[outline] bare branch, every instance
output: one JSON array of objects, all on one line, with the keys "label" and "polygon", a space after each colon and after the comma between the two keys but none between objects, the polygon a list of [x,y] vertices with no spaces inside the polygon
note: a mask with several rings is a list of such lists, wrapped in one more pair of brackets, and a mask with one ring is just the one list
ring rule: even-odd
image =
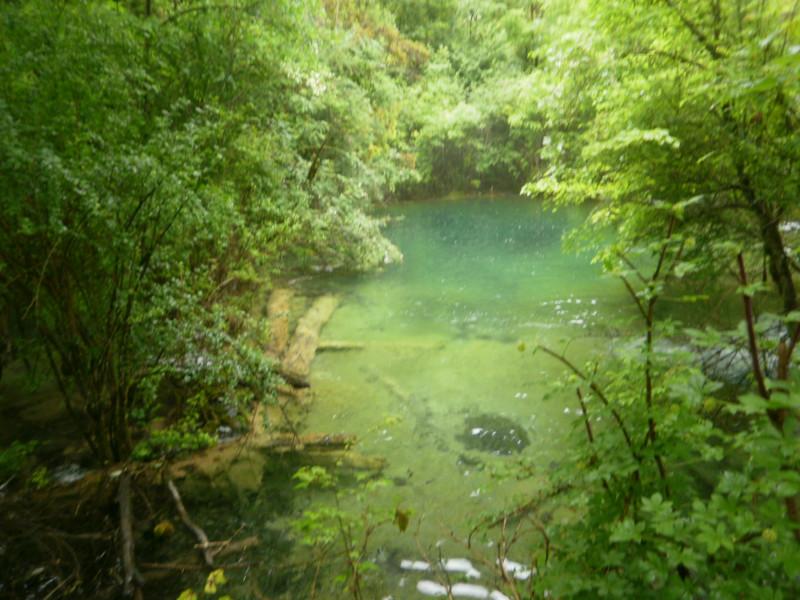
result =
[{"label": "bare branch", "polygon": [[[758,388],[759,394],[765,399],[769,399],[769,393],[766,386],[765,377],[761,365],[759,355],[758,344],[755,332],[752,299],[748,294],[743,293],[742,297],[743,299],[749,346],[749,351],[751,356],[753,372]],[[742,253],[737,254],[737,259],[739,270],[739,278],[742,286],[747,286],[747,274]]]},{"label": "bare branch", "polygon": [[585,382],[606,407],[608,408],[617,423],[634,458],[638,462],[640,462],[640,458],[636,452],[632,440],[622,419],[618,412],[613,408],[600,387],[594,381],[590,379],[568,359],[564,356],[557,353],[542,345],[538,345],[537,348],[559,361],[571,371],[580,379]]},{"label": "bare branch", "polygon": [[171,478],[168,478],[166,484],[173,498],[176,508],[183,523],[195,536],[199,543],[199,547],[202,551],[204,560],[206,565],[213,568],[213,553],[207,536],[203,530],[192,521],[185,508],[178,490]]}]

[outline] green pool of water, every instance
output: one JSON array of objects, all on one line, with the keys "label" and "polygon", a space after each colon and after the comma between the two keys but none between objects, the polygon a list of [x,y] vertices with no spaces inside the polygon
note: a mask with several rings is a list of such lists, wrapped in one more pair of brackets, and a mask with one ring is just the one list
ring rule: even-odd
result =
[{"label": "green pool of water", "polygon": [[[411,523],[405,533],[390,524],[376,530],[370,539],[369,556],[380,569],[365,597],[421,598],[415,587],[422,575],[400,570],[400,560],[466,556],[465,538],[480,513],[510,506],[536,492],[580,425],[573,394],[544,398],[563,371],[561,365],[541,354],[532,357],[530,350],[537,342],[567,353],[576,360],[607,351],[617,326],[631,317],[633,308],[618,281],[603,277],[589,257],[566,254],[561,249],[561,234],[584,218],[583,210],[550,213],[528,199],[502,198],[400,204],[390,210],[392,221],[386,232],[406,256],[402,264],[388,265],[382,272],[356,276],[326,275],[307,282],[310,293],[338,293],[342,303],[322,332],[323,341],[361,345],[361,349],[319,352],[313,364],[311,380],[314,402],[303,424],[308,432],[355,433],[358,453],[387,460],[382,474],[389,484],[355,498],[360,485],[344,470],[339,483],[340,506],[357,514],[368,504],[375,513],[411,510]],[[208,503],[221,536],[242,525],[273,545],[263,555],[265,566],[248,572],[271,597],[306,598],[318,561],[286,533],[290,522],[303,512],[334,501],[333,491],[292,490],[291,474],[300,465],[288,459],[256,462],[258,485],[232,496],[229,489]],[[317,585],[317,598],[349,597],[327,572]],[[486,539],[470,554],[484,552],[491,564],[494,550]],[[503,472],[514,472],[523,463],[526,477],[501,477]],[[480,440],[494,426],[502,440]],[[515,560],[527,561],[526,548],[520,543]],[[294,569],[282,570],[277,563],[295,564]],[[488,571],[480,582],[492,588]],[[518,350],[523,341],[529,351]]]},{"label": "green pool of water", "polygon": [[[527,199],[509,198],[413,203],[395,207],[387,234],[406,255],[403,264],[390,266],[380,273],[357,277],[326,279],[323,286],[340,294],[343,303],[323,331],[323,340],[364,344],[361,350],[319,353],[314,362],[311,383],[316,399],[306,424],[309,431],[339,431],[357,434],[359,452],[387,458],[386,478],[401,483],[373,496],[372,502],[411,508],[415,517],[423,520],[415,541],[394,532],[393,539],[376,538],[376,544],[395,548],[385,556],[416,558],[418,541],[428,545],[447,538],[447,532],[463,532],[479,512],[510,504],[515,498],[536,491],[552,462],[558,460],[576,416],[574,397],[544,399],[550,384],[562,374],[562,367],[544,356],[518,351],[520,340],[530,348],[537,342],[559,350],[568,345],[573,358],[607,350],[613,324],[632,309],[619,282],[603,277],[587,256],[566,255],[561,248],[562,233],[584,217],[581,211],[553,214]],[[471,435],[480,435],[480,415],[503,416],[523,431],[528,443],[517,453],[486,452],[466,446]],[[532,476],[522,481],[498,481],[492,474],[521,460],[530,465]],[[396,599],[400,590],[388,589]]]}]

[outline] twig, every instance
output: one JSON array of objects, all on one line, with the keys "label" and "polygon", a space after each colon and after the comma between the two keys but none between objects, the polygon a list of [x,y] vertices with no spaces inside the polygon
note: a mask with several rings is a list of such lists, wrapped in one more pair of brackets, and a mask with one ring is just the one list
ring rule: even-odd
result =
[{"label": "twig", "polygon": [[[594,434],[591,425],[585,401],[579,386],[576,391],[584,421],[586,431],[590,446],[593,446],[595,442]],[[599,463],[599,457],[596,451],[593,448],[592,453],[592,463],[595,464]],[[608,493],[610,490],[607,480],[603,477],[602,482],[604,488]]]},{"label": "twig", "polygon": [[557,353],[543,345],[538,345],[537,349],[541,350],[560,362],[576,375],[580,379],[585,382],[606,407],[608,408],[617,423],[634,458],[639,463],[641,460],[636,451],[631,437],[621,417],[615,408],[612,406],[600,387],[594,381],[589,378],[568,359],[564,356]]},{"label": "twig", "polygon": [[192,521],[182,502],[180,494],[172,479],[168,477],[167,482],[167,486],[172,496],[181,519],[184,524],[195,536],[199,543],[199,547],[202,551],[204,560],[207,566],[213,567],[213,555],[207,535],[203,530]]},{"label": "twig", "polygon": [[[170,562],[166,563],[157,563],[141,562],[141,568],[156,571],[164,570],[175,571],[199,571],[207,569],[205,565],[189,563]],[[250,561],[252,562],[239,563],[239,562],[227,564],[219,565],[219,569],[226,570],[249,568],[263,565],[265,561]]]}]

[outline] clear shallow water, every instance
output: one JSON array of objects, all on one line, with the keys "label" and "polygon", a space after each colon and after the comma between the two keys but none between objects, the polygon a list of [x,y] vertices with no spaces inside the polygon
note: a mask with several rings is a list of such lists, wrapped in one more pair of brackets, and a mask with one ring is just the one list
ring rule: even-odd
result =
[{"label": "clear shallow water", "polygon": [[[309,292],[339,293],[341,304],[321,334],[323,341],[362,344],[363,349],[319,352],[313,364],[311,380],[314,401],[303,425],[308,432],[355,433],[357,453],[385,458],[387,486],[357,496],[358,486],[351,472],[342,471],[339,483],[340,506],[358,515],[365,505],[390,517],[397,507],[411,511],[411,524],[404,534],[390,524],[376,530],[370,540],[369,558],[380,567],[364,597],[421,598],[414,586],[424,576],[400,570],[402,559],[471,557],[475,565],[482,554],[491,566],[495,555],[489,539],[467,551],[465,538],[480,513],[500,510],[534,494],[563,453],[578,422],[573,394],[543,398],[563,372],[561,366],[547,357],[517,350],[521,340],[530,350],[537,342],[568,353],[576,361],[608,350],[618,322],[631,318],[632,308],[619,282],[603,277],[587,258],[561,252],[562,232],[583,220],[583,211],[549,213],[527,199],[509,198],[412,203],[393,207],[387,234],[402,250],[406,260],[379,273],[357,276],[326,275],[308,283]],[[242,525],[272,546],[264,551],[264,566],[247,572],[270,597],[306,598],[316,563],[287,532],[291,521],[303,512],[333,501],[333,492],[295,491],[290,477],[299,463],[252,456],[233,466],[227,476],[247,483],[236,492],[225,481],[207,494],[206,516],[214,519],[215,535],[224,537]],[[482,428],[481,414],[508,419],[521,442],[510,455],[481,451],[467,445]],[[317,587],[317,598],[347,598],[328,573]],[[531,548],[521,542],[510,557],[526,563]],[[482,568],[481,584],[494,588],[490,568]],[[525,477],[501,477],[521,465],[525,468]],[[274,567],[279,562],[301,565],[289,571]]]},{"label": "clear shallow water", "polygon": [[[360,343],[364,350],[319,353],[313,365],[312,384],[316,400],[307,420],[308,431],[342,431],[358,434],[358,452],[387,458],[386,478],[403,482],[372,496],[372,503],[409,508],[423,521],[416,539],[390,531],[374,540],[390,564],[400,558],[420,558],[418,543],[425,547],[447,538],[450,531],[463,536],[471,520],[484,510],[500,508],[536,490],[552,462],[559,459],[575,418],[573,397],[542,399],[563,369],[552,360],[517,350],[521,340],[530,348],[538,342],[561,350],[569,339],[569,355],[580,358],[607,349],[612,322],[631,313],[620,282],[602,277],[589,258],[564,254],[561,249],[561,233],[582,219],[582,212],[552,214],[526,199],[509,198],[497,200],[438,201],[403,205],[392,210],[395,219],[386,233],[405,253],[404,264],[390,266],[382,273],[352,278],[331,278],[322,285],[341,294],[342,304],[324,330],[322,340]],[[523,429],[530,443],[519,454],[499,455],[467,449],[462,441],[476,430],[464,420],[481,414],[503,415]],[[422,597],[412,590],[416,578],[406,577],[401,589],[399,572],[387,578],[385,591],[395,597]],[[490,475],[521,461],[530,465],[530,478],[499,481]],[[448,543],[449,556],[466,552],[455,543]]]}]

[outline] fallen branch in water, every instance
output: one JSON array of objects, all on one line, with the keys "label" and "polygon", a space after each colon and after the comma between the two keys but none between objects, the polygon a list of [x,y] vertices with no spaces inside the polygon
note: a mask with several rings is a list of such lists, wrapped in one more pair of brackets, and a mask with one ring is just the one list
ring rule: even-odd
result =
[{"label": "fallen branch in water", "polygon": [[300,435],[286,433],[284,434],[272,434],[261,439],[255,439],[250,442],[251,447],[275,451],[301,451],[305,449],[335,449],[346,448],[356,443],[356,437],[351,434],[327,434],[315,433]]},{"label": "fallen branch in water", "polygon": [[289,318],[291,301],[294,295],[293,290],[285,288],[273,289],[268,302],[267,312],[270,325],[270,337],[268,351],[269,354],[276,358],[282,357],[286,350],[289,340]]},{"label": "fallen branch in water", "polygon": [[343,341],[335,340],[328,341],[321,341],[317,347],[318,352],[329,351],[340,351],[363,350],[366,348],[365,344],[360,342]]},{"label": "fallen branch in water", "polygon": [[333,468],[341,467],[358,470],[376,471],[377,472],[382,471],[386,466],[387,461],[384,457],[376,456],[367,456],[348,449],[341,450],[337,449],[322,448],[315,451],[310,451],[305,454],[314,464],[319,464]]},{"label": "fallen branch in water", "polygon": [[316,299],[309,310],[299,321],[289,346],[281,364],[281,374],[284,379],[296,387],[308,387],[309,383],[310,365],[314,358],[319,342],[320,331],[331,317],[339,302],[335,296],[323,296]]},{"label": "fallen branch in water", "polygon": [[199,547],[202,551],[204,560],[207,566],[213,567],[213,555],[208,538],[205,532],[191,520],[184,506],[179,492],[171,478],[167,478],[167,486],[172,496],[181,519],[184,524],[195,536],[199,543]]}]

